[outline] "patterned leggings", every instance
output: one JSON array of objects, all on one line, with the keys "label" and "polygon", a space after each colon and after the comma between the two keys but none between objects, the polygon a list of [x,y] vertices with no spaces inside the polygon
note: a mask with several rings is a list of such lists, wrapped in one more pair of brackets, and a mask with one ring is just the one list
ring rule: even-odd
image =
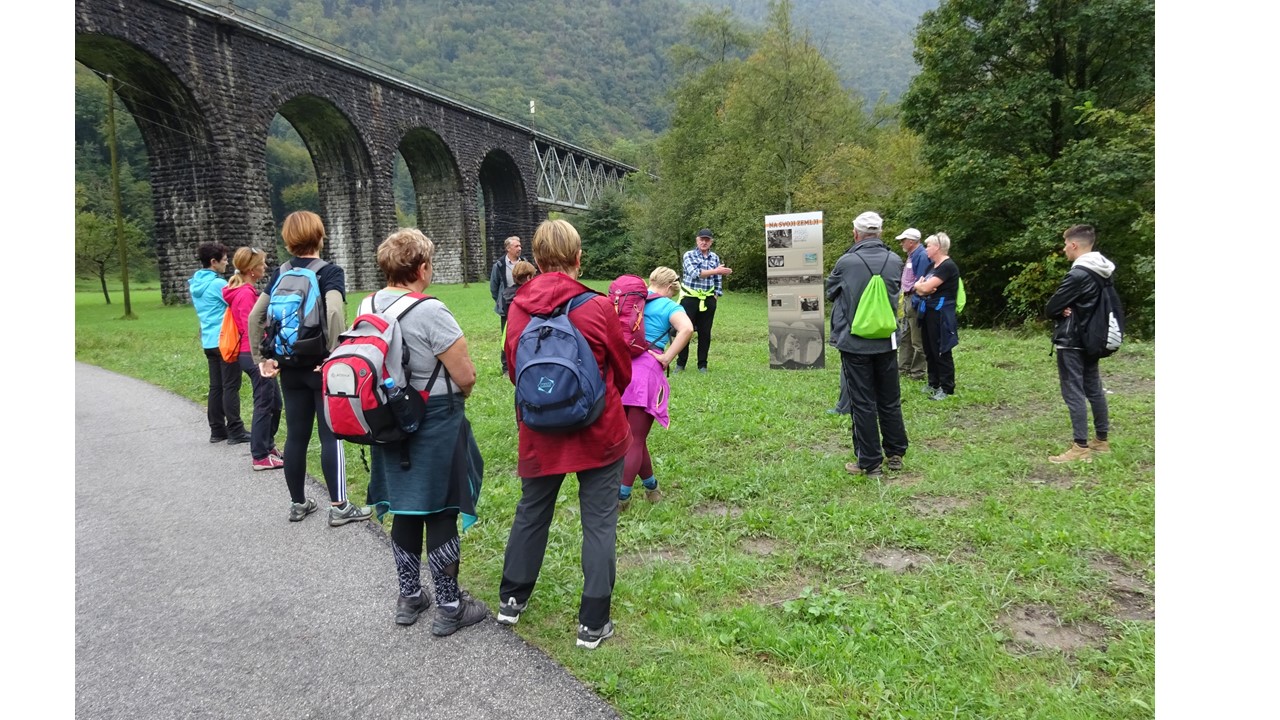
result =
[{"label": "patterned leggings", "polygon": [[421,558],[425,528],[428,545],[427,560],[433,580],[436,604],[448,604],[460,600],[460,591],[457,581],[460,558],[460,546],[457,530],[457,511],[447,511],[428,515],[413,515],[397,514],[393,516],[391,535],[393,552],[397,567],[400,594],[405,597],[416,596],[421,590]]}]

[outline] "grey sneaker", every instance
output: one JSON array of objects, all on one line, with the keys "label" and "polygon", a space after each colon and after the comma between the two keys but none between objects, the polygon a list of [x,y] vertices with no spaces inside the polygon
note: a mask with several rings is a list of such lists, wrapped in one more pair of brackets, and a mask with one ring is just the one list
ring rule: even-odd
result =
[{"label": "grey sneaker", "polygon": [[425,592],[420,591],[418,597],[408,597],[400,596],[397,602],[395,620],[397,624],[406,626],[414,624],[421,613],[429,609],[431,604],[430,600]]},{"label": "grey sneaker", "polygon": [[497,621],[502,624],[513,625],[517,624],[521,614],[527,607],[527,603],[517,603],[514,597],[509,597],[499,608],[497,615]]},{"label": "grey sneaker", "polygon": [[924,394],[928,395],[932,395],[940,391],[940,387],[937,387],[926,384],[926,386],[921,390]]},{"label": "grey sneaker", "polygon": [[465,627],[476,624],[488,616],[488,609],[482,602],[473,598],[463,595],[456,608],[437,607],[437,614],[432,626],[431,632],[437,636],[447,636]]},{"label": "grey sneaker", "polygon": [[369,519],[373,512],[371,507],[357,507],[349,502],[345,502],[340,506],[330,506],[329,512],[328,525],[336,527],[354,521],[361,521]]},{"label": "grey sneaker", "polygon": [[595,649],[606,639],[610,637],[614,634],[614,627],[612,621],[608,620],[601,628],[593,630],[584,625],[579,625],[577,636],[576,645],[587,649]]},{"label": "grey sneaker", "polygon": [[951,396],[940,388],[933,393],[929,396],[929,400],[939,401],[944,400]]},{"label": "grey sneaker", "polygon": [[290,522],[297,522],[302,520],[308,515],[317,510],[317,504],[313,498],[307,498],[305,503],[291,503],[291,506],[288,518]]}]

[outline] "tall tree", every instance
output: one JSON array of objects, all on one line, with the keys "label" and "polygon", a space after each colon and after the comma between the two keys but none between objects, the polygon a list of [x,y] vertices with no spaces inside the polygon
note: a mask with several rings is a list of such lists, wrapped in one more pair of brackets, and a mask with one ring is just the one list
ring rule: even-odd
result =
[{"label": "tall tree", "polygon": [[[834,69],[811,42],[807,33],[798,32],[791,20],[791,2],[784,0],[771,4],[769,24],[750,55],[741,61],[729,52],[682,79],[676,91],[671,131],[659,141],[660,183],[655,199],[665,208],[657,224],[664,236],[673,240],[678,248],[688,246],[697,227],[711,226],[717,234],[717,251],[735,270],[732,282],[739,287],[762,287],[765,281],[763,222],[764,215],[811,208],[796,208],[796,194],[804,179],[844,142],[863,142],[867,130],[860,99],[842,88]],[[727,14],[704,13],[694,31],[703,36],[752,38],[744,31],[735,32]]]},{"label": "tall tree", "polygon": [[924,158],[933,170],[932,182],[913,199],[912,211],[925,226],[947,230],[955,242],[952,250],[967,277],[966,288],[974,314],[985,320],[1011,320],[1038,310],[1054,283],[1042,267],[1060,245],[1062,229],[1080,221],[1097,226],[1102,250],[1121,266],[1118,283],[1135,329],[1154,329],[1154,4],[1153,0],[950,0],[923,16],[917,34],[915,57],[922,69],[901,101],[906,125],[924,136]]}]

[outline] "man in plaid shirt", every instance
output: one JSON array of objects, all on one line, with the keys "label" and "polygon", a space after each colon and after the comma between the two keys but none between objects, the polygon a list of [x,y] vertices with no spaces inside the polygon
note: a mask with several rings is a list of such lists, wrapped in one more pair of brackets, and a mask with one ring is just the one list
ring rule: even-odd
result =
[{"label": "man in plaid shirt", "polygon": [[[720,257],[710,249],[714,241],[710,228],[704,228],[698,232],[695,248],[685,253],[683,259],[682,290],[684,294],[681,304],[694,326],[697,336],[697,365],[699,372],[707,373],[707,359],[711,338],[711,330],[718,297],[722,295],[723,276],[733,273],[731,269],[722,265]],[[675,372],[683,371],[688,360],[689,348],[687,344],[677,357]]]}]

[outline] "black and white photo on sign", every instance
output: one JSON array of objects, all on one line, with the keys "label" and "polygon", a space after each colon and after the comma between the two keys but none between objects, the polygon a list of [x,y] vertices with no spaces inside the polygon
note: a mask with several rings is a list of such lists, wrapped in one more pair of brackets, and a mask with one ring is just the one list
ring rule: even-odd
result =
[{"label": "black and white photo on sign", "polygon": [[781,309],[783,306],[783,302],[781,298],[770,298],[770,308],[777,308]]},{"label": "black and white photo on sign", "polygon": [[781,255],[768,255],[768,267],[785,267],[785,256]]},{"label": "black and white photo on sign", "polygon": [[792,228],[784,228],[782,229],[767,230],[767,247],[771,249],[783,249],[792,247]]},{"label": "black and white photo on sign", "polygon": [[823,366],[823,330],[821,320],[815,321],[771,322],[769,326],[770,360],[771,366],[791,369]]},{"label": "black and white photo on sign", "polygon": [[819,311],[819,302],[817,296],[801,296],[800,301],[800,308],[802,312],[815,312]]},{"label": "black and white photo on sign", "polygon": [[820,292],[826,277],[812,274],[802,274],[798,275],[786,274],[784,275],[771,275],[769,279],[770,285],[779,287],[787,285],[789,290],[793,286],[797,286],[812,285],[817,286],[817,292]]}]

